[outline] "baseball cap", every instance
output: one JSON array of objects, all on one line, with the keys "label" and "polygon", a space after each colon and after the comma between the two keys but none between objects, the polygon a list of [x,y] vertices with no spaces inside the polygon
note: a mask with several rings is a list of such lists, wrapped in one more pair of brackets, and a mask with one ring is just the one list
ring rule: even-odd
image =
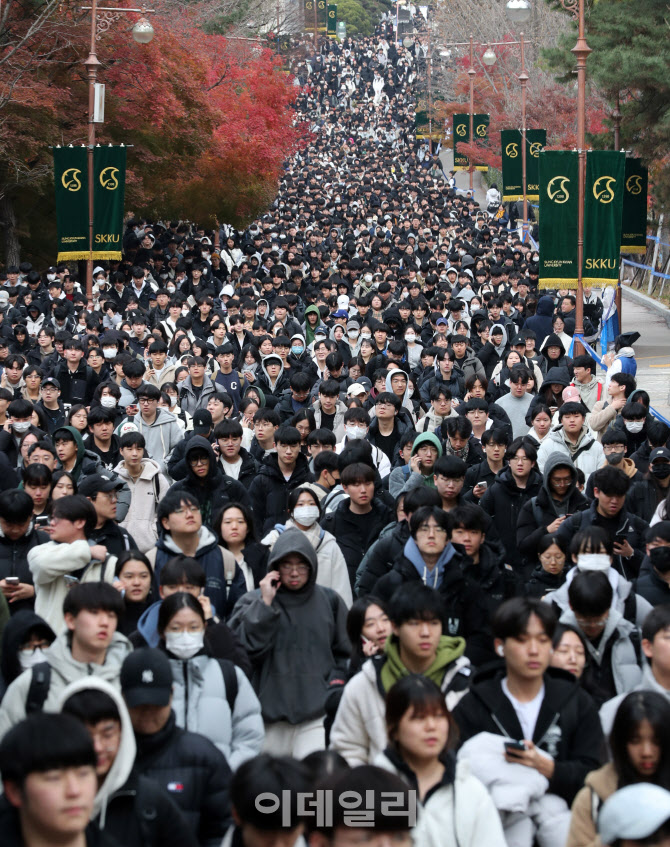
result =
[{"label": "baseball cap", "polygon": [[359,383],[353,383],[347,390],[347,397],[359,396],[366,393],[365,387]]},{"label": "baseball cap", "polygon": [[436,325],[439,326],[444,325],[448,325],[448,321],[446,318],[442,317],[438,319],[437,318]]},{"label": "baseball cap", "polygon": [[120,676],[121,689],[128,708],[144,705],[166,706],[169,702],[172,691],[173,679],[169,659],[161,651],[155,648],[141,648],[134,651],[127,657],[122,666]]},{"label": "baseball cap", "polygon": [[516,334],[513,338],[511,342],[511,346],[524,346],[525,348],[526,341],[525,337],[520,334]]},{"label": "baseball cap", "polygon": [[626,786],[616,791],[603,803],[598,818],[598,831],[602,843],[611,844],[618,840],[641,840],[651,835],[670,819],[670,792],[654,784],[642,782]]},{"label": "baseball cap", "polygon": [[581,402],[581,398],[578,389],[574,386],[569,385],[564,388],[562,392],[562,398],[564,403],[573,402]]},{"label": "baseball cap", "polygon": [[196,434],[201,434],[209,432],[213,426],[213,419],[211,413],[206,409],[198,409],[194,414],[192,419],[193,423],[193,432]]},{"label": "baseball cap", "polygon": [[344,309],[339,309],[333,313],[332,316],[334,318],[348,318],[348,311]]},{"label": "baseball cap", "polygon": [[137,425],[131,421],[125,421],[116,429],[115,434],[119,437],[129,433],[139,432]]},{"label": "baseball cap", "polygon": [[94,474],[86,477],[78,484],[78,493],[88,497],[95,495],[101,492],[110,492],[122,488],[124,483],[119,477],[112,476],[111,472],[108,474]]},{"label": "baseball cap", "polygon": [[367,377],[359,377],[356,382],[360,385],[363,386],[368,394],[372,389],[372,384],[371,380]]},{"label": "baseball cap", "polygon": [[57,390],[60,390],[60,383],[56,378],[52,377],[47,377],[42,381],[41,386],[43,388],[48,385],[54,386]]}]

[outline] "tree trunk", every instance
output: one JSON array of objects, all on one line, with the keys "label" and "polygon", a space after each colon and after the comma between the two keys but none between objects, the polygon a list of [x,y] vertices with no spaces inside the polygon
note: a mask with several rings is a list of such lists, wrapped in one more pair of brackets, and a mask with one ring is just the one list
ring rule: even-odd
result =
[{"label": "tree trunk", "polygon": [[20,262],[20,245],[16,227],[16,216],[12,200],[10,196],[6,194],[0,200],[0,226],[4,230],[5,266],[13,265],[18,266]]}]

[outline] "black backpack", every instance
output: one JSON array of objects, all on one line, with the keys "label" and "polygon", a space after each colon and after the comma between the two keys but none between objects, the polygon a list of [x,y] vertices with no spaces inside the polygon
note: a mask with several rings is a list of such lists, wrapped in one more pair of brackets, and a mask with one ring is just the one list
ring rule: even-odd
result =
[{"label": "black backpack", "polygon": [[[49,691],[51,679],[51,668],[47,661],[33,666],[31,680],[26,700],[26,714],[41,711]],[[226,692],[226,697],[232,716],[239,687],[234,663],[229,660],[220,658],[216,660],[220,665]]]}]

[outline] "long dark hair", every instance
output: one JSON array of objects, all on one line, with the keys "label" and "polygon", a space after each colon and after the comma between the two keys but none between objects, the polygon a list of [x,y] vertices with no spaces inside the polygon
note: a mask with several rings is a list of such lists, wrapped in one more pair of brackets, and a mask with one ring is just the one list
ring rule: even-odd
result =
[{"label": "long dark hair", "polygon": [[357,672],[368,657],[363,653],[361,638],[367,610],[373,605],[378,606],[388,617],[389,611],[386,603],[372,595],[367,595],[356,600],[352,605],[347,615],[346,624],[347,634],[352,645],[352,650],[350,662],[350,669],[351,675]]},{"label": "long dark hair", "polygon": [[[670,705],[665,696],[653,691],[639,691],[628,694],[621,703],[616,713],[609,739],[613,761],[618,779],[618,787],[644,781],[651,782],[670,790]],[[651,726],[656,743],[660,749],[660,760],[654,775],[642,775],[634,767],[630,759],[627,748],[629,743],[634,739],[643,721],[647,721]]]}]

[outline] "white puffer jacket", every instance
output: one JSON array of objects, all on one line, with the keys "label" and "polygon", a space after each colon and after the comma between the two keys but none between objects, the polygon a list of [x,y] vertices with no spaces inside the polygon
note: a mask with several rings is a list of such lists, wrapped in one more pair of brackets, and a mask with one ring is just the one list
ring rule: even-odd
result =
[{"label": "white puffer jacket", "polygon": [[[507,847],[499,815],[488,791],[478,778],[472,775],[467,761],[459,761],[456,765],[455,779],[452,783],[443,785],[432,791],[424,802],[418,805],[416,825],[412,831],[412,842],[417,847],[444,847],[445,843],[464,847]],[[382,753],[375,760],[373,764],[392,772],[401,778],[406,778],[404,773],[398,770],[386,755]]]}]

